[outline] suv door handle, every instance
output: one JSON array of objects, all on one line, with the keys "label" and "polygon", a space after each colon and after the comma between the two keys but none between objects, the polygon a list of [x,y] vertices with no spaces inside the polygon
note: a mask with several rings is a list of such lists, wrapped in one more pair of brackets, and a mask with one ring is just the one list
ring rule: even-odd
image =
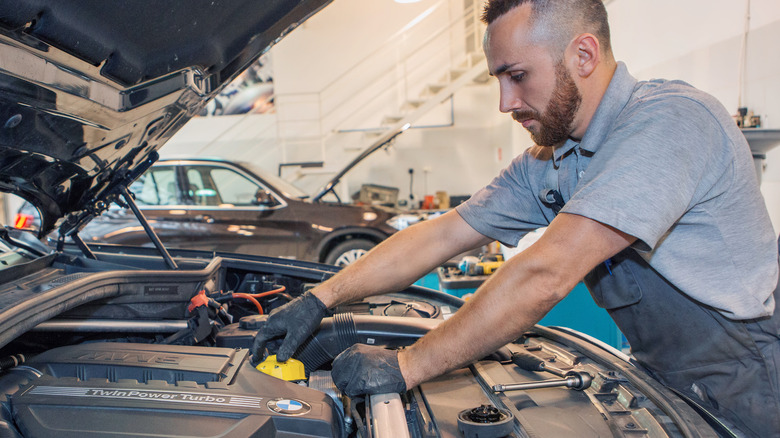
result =
[{"label": "suv door handle", "polygon": [[207,215],[198,215],[193,219],[200,222],[204,222],[210,224],[214,223],[215,219],[211,216]]}]

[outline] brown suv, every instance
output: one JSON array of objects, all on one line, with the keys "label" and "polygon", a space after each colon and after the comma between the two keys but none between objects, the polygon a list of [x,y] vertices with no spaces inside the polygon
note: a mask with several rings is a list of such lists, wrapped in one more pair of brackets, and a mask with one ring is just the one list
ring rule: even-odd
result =
[{"label": "brown suv", "polygon": [[[248,164],[216,159],[193,158],[158,161],[130,186],[138,205],[164,244],[170,248],[184,248],[276,256],[345,266],[397,230],[386,222],[396,216],[392,210],[375,207],[309,201],[307,195],[284,180],[251,168]],[[79,234],[85,241],[113,243],[127,245],[150,245],[148,237],[129,209],[111,209],[92,221]]]}]

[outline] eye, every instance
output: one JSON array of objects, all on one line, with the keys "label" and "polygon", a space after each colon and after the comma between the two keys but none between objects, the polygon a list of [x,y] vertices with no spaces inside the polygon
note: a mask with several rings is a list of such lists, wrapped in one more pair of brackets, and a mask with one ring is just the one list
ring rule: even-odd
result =
[{"label": "eye", "polygon": [[510,79],[515,82],[521,82],[525,78],[526,74],[525,72],[520,72],[510,76]]}]

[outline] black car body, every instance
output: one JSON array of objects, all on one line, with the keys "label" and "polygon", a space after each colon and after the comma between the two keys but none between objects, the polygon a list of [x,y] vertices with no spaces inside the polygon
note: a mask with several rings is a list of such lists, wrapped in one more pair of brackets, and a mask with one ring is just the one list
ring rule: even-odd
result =
[{"label": "black car body", "polygon": [[[328,371],[331,359],[355,341],[398,349],[413,342],[461,306],[461,299],[418,287],[341,306],[295,354],[307,370],[295,383],[258,372],[250,363],[248,350],[265,314],[335,274],[336,267],[299,261],[207,251],[167,250],[147,225],[128,188],[157,160],[157,149],[192,115],[275,40],[324,5],[326,1],[220,1],[99,0],[5,1],[0,3],[0,189],[23,196],[40,210],[42,236],[56,228],[60,237],[52,247],[31,233],[8,227],[0,231],[0,407],[0,437],[186,436],[193,437],[349,436],[354,437],[562,436],[691,437],[730,436],[728,431],[691,402],[687,403],[615,350],[568,330],[537,327],[485,359],[404,392],[351,399],[336,391]],[[78,233],[112,202],[123,203],[137,214],[155,248],[87,244]],[[563,375],[554,387],[537,363]],[[537,389],[495,390],[494,385],[531,384]]]},{"label": "black car body", "polygon": [[[251,168],[248,164],[215,159],[189,158],[159,160],[130,186],[139,207],[165,245],[172,248],[199,249],[247,254],[266,255],[340,265],[347,265],[397,230],[386,223],[396,215],[394,211],[377,207],[308,201],[307,195],[288,183]],[[79,233],[86,241],[134,245],[149,245],[149,238],[130,209],[112,209],[94,220]]]}]

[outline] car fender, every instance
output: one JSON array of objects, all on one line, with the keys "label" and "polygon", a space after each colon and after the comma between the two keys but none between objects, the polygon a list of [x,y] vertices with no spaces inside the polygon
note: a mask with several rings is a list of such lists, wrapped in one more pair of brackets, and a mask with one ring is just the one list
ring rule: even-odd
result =
[{"label": "car fender", "polygon": [[327,234],[317,246],[317,253],[320,260],[324,259],[330,249],[338,243],[344,240],[348,236],[367,238],[378,243],[390,236],[386,233],[374,228],[362,227],[349,227],[346,228],[335,230]]}]

